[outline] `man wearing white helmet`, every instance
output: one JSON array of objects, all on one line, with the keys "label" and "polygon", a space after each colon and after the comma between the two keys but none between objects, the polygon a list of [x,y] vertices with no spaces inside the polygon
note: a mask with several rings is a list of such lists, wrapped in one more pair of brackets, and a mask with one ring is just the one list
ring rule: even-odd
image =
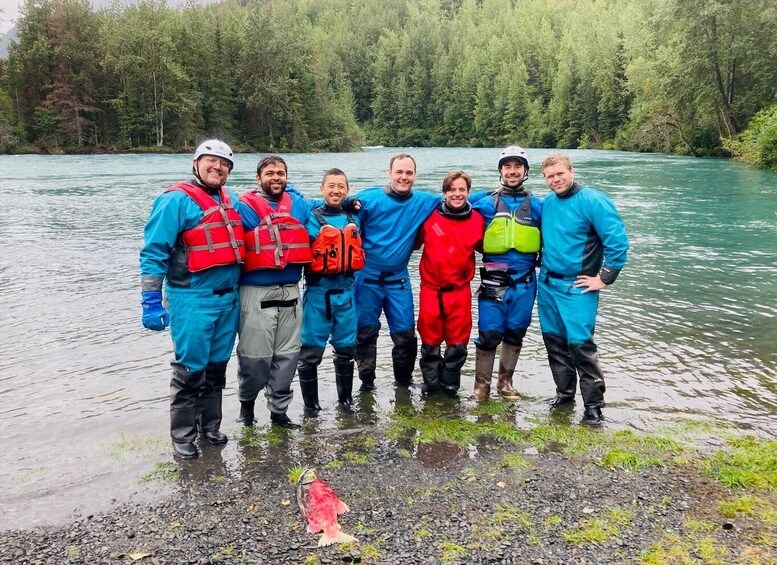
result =
[{"label": "man wearing white helmet", "polygon": [[[203,142],[195,152],[192,164],[194,179],[173,184],[154,201],[144,232],[144,243],[140,255],[143,315],[142,323],[148,330],[161,331],[169,326],[174,347],[170,393],[171,435],[175,456],[185,459],[197,458],[198,450],[195,442],[198,433],[211,444],[220,445],[228,441],[227,436],[220,432],[222,413],[222,391],[225,385],[227,364],[235,342],[239,318],[238,280],[244,255],[243,226],[236,208],[237,195],[223,187],[234,164],[232,151],[226,143],[214,139]],[[166,306],[163,302],[163,282],[166,296]]]},{"label": "man wearing white helmet", "polygon": [[519,146],[511,145],[502,150],[498,163],[501,185],[494,191],[476,193],[471,199],[473,209],[483,214],[487,225],[483,243],[483,267],[480,271],[481,283],[478,293],[478,337],[476,341],[476,372],[474,389],[471,399],[480,402],[488,397],[497,348],[501,342],[497,390],[502,397],[511,400],[520,400],[520,394],[513,388],[513,376],[525,334],[530,323],[537,285],[535,272],[540,248],[540,227],[543,202],[523,186],[528,177],[529,165],[526,151]]}]

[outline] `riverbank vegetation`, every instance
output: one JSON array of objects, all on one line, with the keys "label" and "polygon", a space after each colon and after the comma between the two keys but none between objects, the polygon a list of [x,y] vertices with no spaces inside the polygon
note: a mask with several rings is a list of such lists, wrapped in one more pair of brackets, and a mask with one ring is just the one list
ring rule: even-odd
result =
[{"label": "riverbank vegetation", "polygon": [[761,167],[776,167],[777,6],[768,0],[369,0],[361,3],[335,0],[230,0],[217,4],[173,9],[156,0],[91,12],[89,0],[26,0],[18,26],[18,39],[0,65],[0,152],[69,152],[191,149],[203,136],[219,136],[244,150],[349,150],[364,144],[400,146],[494,146],[514,141],[531,147],[602,148],[704,155],[732,154]]}]

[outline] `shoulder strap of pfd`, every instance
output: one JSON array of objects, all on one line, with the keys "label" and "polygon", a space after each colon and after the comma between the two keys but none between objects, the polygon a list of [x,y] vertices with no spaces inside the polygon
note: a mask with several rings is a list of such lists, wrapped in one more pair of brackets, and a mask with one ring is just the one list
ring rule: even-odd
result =
[{"label": "shoulder strap of pfd", "polygon": [[[323,213],[323,206],[315,208],[312,212],[316,217],[319,221],[320,225],[322,226],[330,224],[325,218],[325,216]],[[348,224],[355,224],[352,216],[349,212],[343,211],[345,213],[347,220]]]},{"label": "shoulder strap of pfd", "polygon": [[[179,191],[183,192],[198,204],[203,211],[207,212],[214,208],[218,208],[219,204],[213,197],[200,187],[186,182],[179,182],[169,187],[165,192],[175,191]],[[231,204],[228,193],[222,186],[219,192],[219,196],[222,203],[225,207],[229,207]]]},{"label": "shoulder strap of pfd", "polygon": [[527,189],[526,194],[526,195],[524,199],[519,208],[521,212],[526,213],[526,212],[530,212],[531,208],[531,199],[532,193],[528,190]]},{"label": "shoulder strap of pfd", "polygon": [[275,215],[279,216],[286,215],[291,215],[291,210],[292,204],[290,196],[284,192],[275,209],[271,207],[266,198],[261,195],[258,192],[254,191],[245,193],[241,196],[241,200],[247,204],[254,210],[261,219]]},{"label": "shoulder strap of pfd", "polygon": [[317,207],[312,212],[318,220],[320,224],[320,226],[323,226],[329,224],[329,222],[327,222],[321,209],[321,207]]}]

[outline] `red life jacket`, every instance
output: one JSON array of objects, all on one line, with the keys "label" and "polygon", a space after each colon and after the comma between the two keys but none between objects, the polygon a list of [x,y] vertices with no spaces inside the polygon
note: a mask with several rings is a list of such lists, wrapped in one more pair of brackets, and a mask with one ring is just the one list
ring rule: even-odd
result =
[{"label": "red life jacket", "polygon": [[292,263],[310,263],[312,259],[308,232],[300,222],[291,215],[292,200],[290,196],[284,192],[275,210],[271,208],[266,199],[256,192],[248,192],[241,195],[240,200],[249,206],[260,217],[260,224],[255,228],[245,233],[245,245],[246,251],[243,271],[249,271],[260,269],[281,269]]},{"label": "red life jacket", "polygon": [[312,212],[319,220],[321,227],[318,235],[311,246],[312,256],[312,262],[307,269],[314,273],[328,275],[351,272],[364,269],[364,252],[362,246],[362,240],[356,226],[349,215],[347,225],[341,229],[334,226],[326,221],[320,209],[316,209]]},{"label": "red life jacket", "polygon": [[180,182],[169,187],[166,192],[175,190],[183,192],[198,204],[203,211],[203,217],[197,226],[181,233],[180,238],[187,256],[188,271],[195,272],[214,267],[242,263],[244,255],[244,233],[243,224],[239,214],[232,204],[228,192],[222,187],[219,192],[220,203],[201,188],[187,182]]}]

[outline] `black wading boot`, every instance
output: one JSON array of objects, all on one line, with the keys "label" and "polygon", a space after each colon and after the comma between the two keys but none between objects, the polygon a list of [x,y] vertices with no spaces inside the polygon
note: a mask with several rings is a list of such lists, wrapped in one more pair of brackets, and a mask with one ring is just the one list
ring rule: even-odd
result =
[{"label": "black wading boot", "polygon": [[547,333],[543,333],[543,338],[547,353],[549,366],[556,386],[556,397],[549,402],[550,408],[556,408],[574,401],[577,385],[577,374],[569,349],[566,339],[562,337]]},{"label": "black wading boot", "polygon": [[599,426],[603,424],[604,417],[599,407],[586,407],[582,421],[583,424],[593,426]]},{"label": "black wading boot", "polygon": [[220,427],[222,419],[222,391],[226,382],[226,372],[227,362],[212,363],[208,364],[205,373],[205,386],[202,390],[197,400],[198,414],[198,420],[200,435],[213,445],[222,445],[228,442],[228,437],[220,431]]},{"label": "black wading boot", "polygon": [[354,357],[358,367],[359,377],[361,381],[360,392],[366,392],[375,390],[376,367],[377,361],[377,341],[380,328],[373,326],[368,326],[359,329],[357,333],[357,342]]},{"label": "black wading boot", "polygon": [[293,430],[301,428],[301,425],[295,423],[290,420],[286,413],[276,413],[272,412],[271,415],[271,420],[272,424],[283,428]]},{"label": "black wading boot", "polygon": [[253,426],[256,422],[254,411],[255,405],[255,400],[248,401],[244,401],[240,400],[240,412],[238,417],[237,422],[242,424],[247,427]]},{"label": "black wading boot", "polygon": [[310,417],[316,417],[322,409],[319,403],[318,384],[317,367],[308,365],[301,362],[298,366],[297,372],[299,379],[299,383],[304,405],[305,414]]},{"label": "black wading boot", "polygon": [[317,367],[321,362],[324,351],[323,348],[310,347],[303,345],[300,350],[300,354],[297,369],[301,393],[302,393],[305,414],[310,417],[316,417],[322,409],[319,403],[318,378]]},{"label": "black wading boot", "polygon": [[415,335],[415,329],[410,329],[390,335],[394,344],[392,351],[393,368],[396,384],[401,386],[408,387],[412,384],[412,379],[417,355],[418,345],[418,341]]},{"label": "black wading boot", "polygon": [[441,385],[440,381],[442,366],[442,358],[440,346],[434,346],[427,344],[422,344],[420,350],[420,359],[419,364],[424,382],[423,391],[426,395],[431,395],[440,390]]},{"label": "black wading boot", "polygon": [[177,363],[172,363],[173,368],[170,386],[170,411],[171,437],[174,451],[174,455],[182,459],[193,459],[199,456],[195,442],[197,435],[197,398],[204,385],[205,377],[205,371],[191,371],[187,368]]},{"label": "black wading boot", "polygon": [[336,386],[339,404],[343,411],[349,413],[353,413],[357,411],[353,405],[352,395],[354,371],[354,362],[350,354],[339,353],[335,350],[333,360],[335,372]]},{"label": "black wading boot", "polygon": [[447,346],[442,364],[442,369],[440,377],[440,383],[443,390],[448,396],[455,397],[460,387],[460,378],[461,370],[467,358],[467,344],[456,344]]},{"label": "black wading boot", "polygon": [[604,405],[604,394],[606,390],[604,376],[598,360],[597,348],[594,342],[589,340],[580,344],[569,344],[569,350],[573,361],[579,375],[581,392],[585,408],[583,419],[584,424],[597,426],[601,425],[603,418],[601,409]]}]

